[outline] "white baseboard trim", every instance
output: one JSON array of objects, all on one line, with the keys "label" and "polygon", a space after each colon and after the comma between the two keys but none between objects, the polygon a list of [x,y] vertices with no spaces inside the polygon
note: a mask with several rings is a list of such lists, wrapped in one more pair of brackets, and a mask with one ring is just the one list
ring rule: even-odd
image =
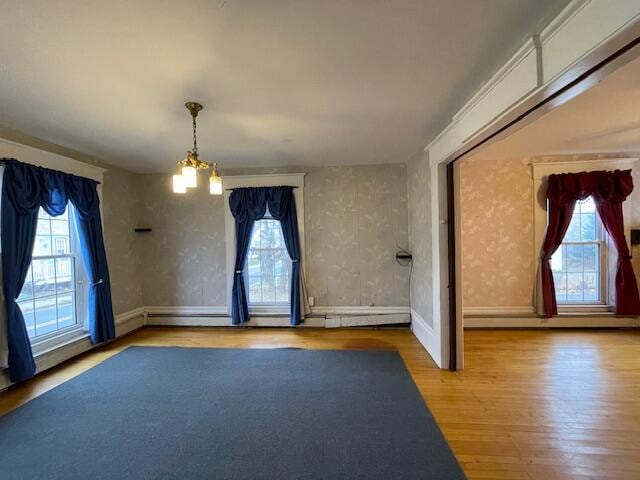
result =
[{"label": "white baseboard trim", "polygon": [[562,315],[548,319],[535,316],[527,316],[511,317],[507,316],[499,317],[464,317],[464,329],[483,328],[608,328],[631,327],[640,327],[640,319],[631,317],[617,317],[613,315],[596,315],[592,316],[576,315]]},{"label": "white baseboard trim", "polygon": [[316,306],[311,307],[312,315],[332,315],[345,316],[368,315],[379,315],[404,314],[409,316],[410,312],[409,306]]},{"label": "white baseboard trim", "polygon": [[[101,345],[93,345],[90,340],[88,333],[84,333],[64,344],[35,355],[36,369],[36,373],[40,373],[78,355],[95,348]],[[119,338],[145,326],[144,308],[140,307],[116,316],[115,318],[116,334],[116,338]],[[7,369],[3,369],[0,373],[0,390],[7,388],[12,384],[9,378]]]},{"label": "white baseboard trim", "polygon": [[530,315],[534,314],[535,310],[533,306],[529,305],[530,306],[490,306],[468,307],[463,307],[463,316],[507,316]]},{"label": "white baseboard trim", "polygon": [[200,316],[207,317],[216,316],[229,317],[229,309],[225,306],[146,306],[141,308],[146,312],[148,316],[169,316],[173,315],[180,316]]},{"label": "white baseboard trim", "polygon": [[[325,328],[384,325],[410,323],[409,307],[381,306],[377,307],[357,306],[320,306],[312,308],[312,312],[300,327]],[[198,326],[217,327],[232,326],[227,306],[148,306],[143,308],[147,314],[146,325],[153,326]],[[259,313],[252,315],[250,321],[242,326],[257,327],[291,327],[288,316],[275,312],[269,312],[263,309]]]},{"label": "white baseboard trim", "polygon": [[414,335],[423,346],[439,368],[442,368],[442,363],[440,343],[440,338],[433,329],[415,310],[411,309],[411,330]]}]

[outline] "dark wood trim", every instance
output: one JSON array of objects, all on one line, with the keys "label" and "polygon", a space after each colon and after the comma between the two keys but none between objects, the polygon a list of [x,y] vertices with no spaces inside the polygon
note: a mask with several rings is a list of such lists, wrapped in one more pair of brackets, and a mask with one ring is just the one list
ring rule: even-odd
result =
[{"label": "dark wood trim", "polygon": [[447,174],[447,220],[448,256],[449,321],[449,370],[453,371],[457,371],[457,303],[456,280],[456,241],[455,218],[455,194],[454,161],[447,164],[446,176]]}]

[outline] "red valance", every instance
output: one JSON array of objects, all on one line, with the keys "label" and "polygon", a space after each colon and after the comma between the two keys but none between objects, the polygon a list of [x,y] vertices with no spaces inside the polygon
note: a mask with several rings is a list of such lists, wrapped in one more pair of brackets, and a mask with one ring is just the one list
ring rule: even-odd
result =
[{"label": "red valance", "polygon": [[595,200],[619,202],[623,202],[633,190],[633,182],[631,170],[616,170],[612,171],[597,171],[574,173],[553,174],[548,177],[547,199],[556,201],[561,206],[573,201],[583,200],[592,195]]}]

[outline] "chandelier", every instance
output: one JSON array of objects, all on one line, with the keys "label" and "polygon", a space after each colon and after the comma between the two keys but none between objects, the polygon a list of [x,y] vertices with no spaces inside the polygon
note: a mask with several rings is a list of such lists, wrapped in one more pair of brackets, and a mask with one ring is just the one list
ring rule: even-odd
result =
[{"label": "chandelier", "polygon": [[222,182],[217,170],[217,163],[207,163],[199,159],[197,142],[196,123],[196,119],[198,112],[202,110],[203,106],[196,102],[188,102],[184,105],[189,111],[192,117],[193,135],[193,145],[192,149],[188,151],[185,159],[178,161],[178,172],[173,177],[173,192],[181,194],[186,193],[187,189],[197,187],[198,179],[198,170],[208,169],[212,169],[211,175],[209,179],[209,192],[213,195],[222,195]]}]

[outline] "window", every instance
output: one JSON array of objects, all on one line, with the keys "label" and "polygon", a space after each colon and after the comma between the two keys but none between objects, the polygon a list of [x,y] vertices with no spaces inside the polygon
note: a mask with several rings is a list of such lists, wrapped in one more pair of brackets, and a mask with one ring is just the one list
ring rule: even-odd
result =
[{"label": "window", "polygon": [[78,305],[78,286],[82,286],[83,282],[77,282],[82,261],[78,257],[76,247],[74,223],[69,220],[72,207],[70,203],[65,213],[57,217],[51,217],[41,208],[38,214],[38,221],[32,261],[28,271],[24,286],[18,298],[18,303],[22,311],[29,336],[32,340],[47,337],[79,326]]},{"label": "window", "polygon": [[582,201],[577,202],[569,227],[561,245],[551,258],[551,265],[554,277],[556,299],[559,304],[606,304],[606,256],[605,231],[596,212],[594,200],[590,197]]},{"label": "window", "polygon": [[[290,297],[291,261],[285,247],[280,224],[267,213],[265,218],[255,222],[246,262],[243,269],[243,274],[249,309],[250,321],[253,325],[289,326],[290,319],[286,318],[289,311]],[[229,200],[232,190],[236,188],[264,187],[288,185],[294,187],[293,193],[295,198],[300,240],[300,253],[301,269],[304,269],[305,248],[304,217],[304,173],[281,173],[273,174],[226,176],[222,177],[225,209],[226,267],[227,279],[227,296],[228,314],[231,315],[232,296],[236,253],[235,220],[229,207]]]},{"label": "window", "polygon": [[247,259],[247,264],[244,269],[245,283],[248,287],[248,305],[282,305],[290,303],[290,280],[291,261],[286,248],[282,232],[280,222],[271,218],[268,211],[264,219],[256,221],[252,233],[251,241]]}]

